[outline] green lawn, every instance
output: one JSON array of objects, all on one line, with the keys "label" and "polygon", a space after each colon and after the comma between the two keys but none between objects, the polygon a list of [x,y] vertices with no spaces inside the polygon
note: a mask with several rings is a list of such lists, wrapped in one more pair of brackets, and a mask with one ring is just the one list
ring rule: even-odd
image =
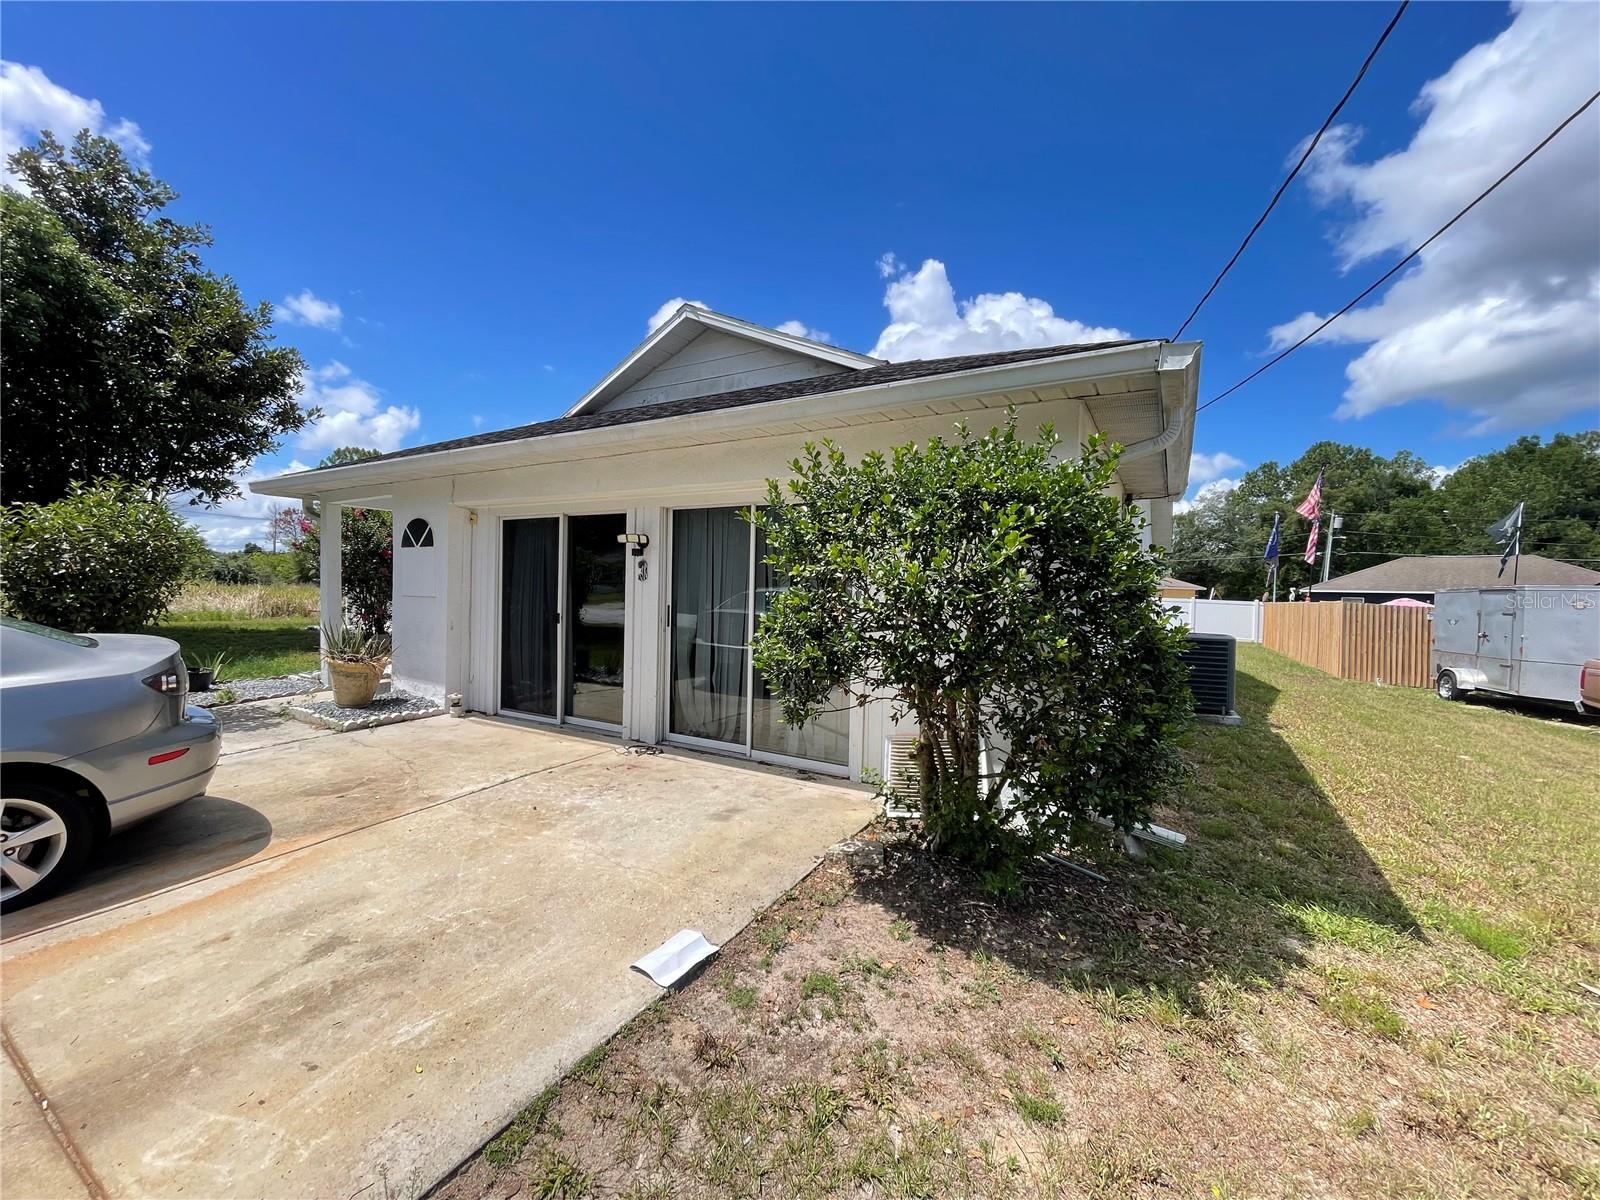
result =
[{"label": "green lawn", "polygon": [[302,616],[263,618],[250,618],[227,614],[186,613],[169,615],[169,620],[144,631],[177,640],[190,663],[198,657],[208,663],[218,652],[228,655],[223,668],[223,680],[262,677],[316,669],[319,662],[316,620]]},{"label": "green lawn", "polygon": [[1089,856],[1109,883],[1041,867],[1021,902],[995,905],[968,879],[891,840],[884,870],[856,873],[830,861],[725,946],[713,966],[582,1060],[440,1193],[445,1200],[546,1196],[1410,1196],[1600,1197],[1600,864],[1600,726],[1544,712],[1438,701],[1431,693],[1337,680],[1255,646],[1240,646],[1239,728],[1197,726],[1188,741],[1193,783],[1158,819],[1191,835],[1186,851],[1155,851],[1141,863],[1104,851]]}]

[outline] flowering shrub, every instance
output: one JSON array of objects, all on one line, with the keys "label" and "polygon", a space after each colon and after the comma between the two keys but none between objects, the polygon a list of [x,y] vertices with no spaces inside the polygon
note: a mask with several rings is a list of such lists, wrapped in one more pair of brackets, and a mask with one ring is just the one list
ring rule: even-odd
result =
[{"label": "flowering shrub", "polygon": [[[391,619],[393,563],[392,520],[387,511],[352,508],[343,510],[341,569],[345,606],[348,618],[370,633],[388,633]],[[298,526],[299,532],[292,545],[301,578],[314,582],[320,579],[320,524],[302,513]]]}]

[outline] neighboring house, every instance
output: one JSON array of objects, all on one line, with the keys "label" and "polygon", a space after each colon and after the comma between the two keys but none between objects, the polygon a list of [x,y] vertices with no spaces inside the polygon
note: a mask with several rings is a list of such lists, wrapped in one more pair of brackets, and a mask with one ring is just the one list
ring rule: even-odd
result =
[{"label": "neighboring house", "polygon": [[1200,585],[1196,585],[1171,577],[1167,577],[1162,580],[1159,594],[1162,599],[1181,599],[1185,600],[1196,599],[1204,589]]},{"label": "neighboring house", "polygon": [[[741,514],[764,499],[767,478],[784,478],[806,441],[832,438],[850,456],[951,433],[958,419],[985,430],[1014,406],[1025,435],[1052,423],[1068,453],[1099,431],[1125,447],[1114,492],[1147,515],[1146,541],[1164,546],[1170,536],[1172,503],[1187,487],[1201,345],[1150,340],[1025,349],[934,360],[888,363],[686,305],[655,331],[560,418],[400,451],[361,462],[252,482],[255,493],[319,501],[327,514],[355,505],[392,510],[394,521],[393,673],[397,687],[434,697],[461,692],[470,710],[599,729],[647,743],[667,741],[860,777],[864,767],[884,771],[887,705],[844,706],[802,730],[788,729],[749,664],[750,632],[775,589],[753,527]],[[340,619],[340,542],[336,523],[325,523],[321,541],[322,619]]]},{"label": "neighboring house", "polygon": [[[1450,555],[1402,557],[1309,586],[1313,601],[1353,599],[1382,604],[1402,597],[1432,603],[1436,592],[1451,588],[1511,586],[1513,574],[1509,561],[1502,576],[1499,554],[1480,555]],[[1535,554],[1523,554],[1516,575],[1516,582],[1529,585],[1594,586],[1600,583],[1600,572]]]}]

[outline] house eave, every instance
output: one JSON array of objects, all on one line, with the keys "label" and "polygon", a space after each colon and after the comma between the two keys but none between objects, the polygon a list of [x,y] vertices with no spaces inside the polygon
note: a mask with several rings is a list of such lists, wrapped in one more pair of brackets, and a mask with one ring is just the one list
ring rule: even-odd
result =
[{"label": "house eave", "polygon": [[[680,442],[687,436],[722,442],[744,430],[800,419],[835,417],[998,393],[1024,392],[1142,373],[1155,373],[1165,403],[1183,405],[1188,432],[1166,451],[1169,463],[1160,492],[1128,493],[1131,499],[1166,498],[1185,489],[1197,385],[1199,343],[1172,344],[1152,341],[1130,345],[772,401],[698,413],[435,451],[392,460],[351,464],[253,481],[254,493],[296,499],[311,499],[359,489],[379,489],[397,483],[505,467],[577,459]],[[1171,462],[1175,450],[1182,464]]]}]

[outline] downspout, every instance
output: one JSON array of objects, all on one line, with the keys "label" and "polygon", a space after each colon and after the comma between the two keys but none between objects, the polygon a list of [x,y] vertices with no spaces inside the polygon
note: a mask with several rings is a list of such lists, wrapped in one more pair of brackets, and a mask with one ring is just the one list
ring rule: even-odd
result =
[{"label": "downspout", "polygon": [[1119,461],[1124,463],[1138,460],[1166,450],[1176,442],[1182,434],[1185,426],[1185,406],[1180,403],[1174,406],[1167,425],[1160,434],[1124,447]]},{"label": "downspout", "polygon": [[[1180,400],[1173,406],[1165,428],[1156,436],[1125,446],[1120,457],[1120,462],[1136,461],[1167,450],[1182,436],[1186,423],[1186,407],[1182,400],[1180,390]],[[1175,368],[1158,366],[1157,370],[1158,376],[1172,372]],[[1167,495],[1162,499],[1175,500],[1181,496],[1181,492],[1175,495]],[[1182,368],[1175,369],[1181,374]]]}]

